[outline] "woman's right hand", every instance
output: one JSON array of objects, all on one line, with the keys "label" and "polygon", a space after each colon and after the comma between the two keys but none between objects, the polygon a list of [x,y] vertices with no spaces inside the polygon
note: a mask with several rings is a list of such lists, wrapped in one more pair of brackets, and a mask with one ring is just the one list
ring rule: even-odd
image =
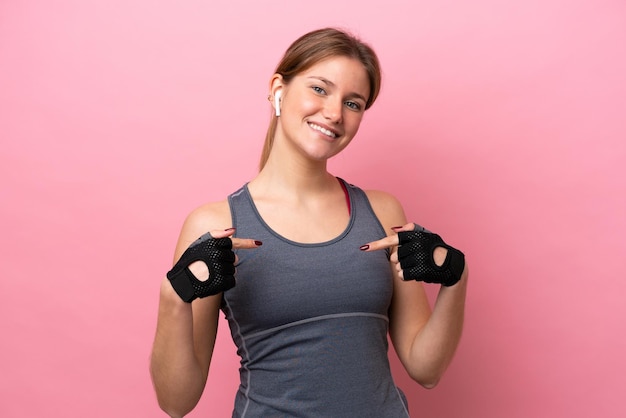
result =
[{"label": "woman's right hand", "polygon": [[235,270],[236,256],[231,249],[255,248],[263,244],[259,241],[250,239],[230,238],[235,231],[234,227],[221,231],[211,231],[204,234],[191,243],[171,270],[167,273],[167,277],[176,292],[187,304],[197,298],[202,298],[223,292],[235,286]]}]

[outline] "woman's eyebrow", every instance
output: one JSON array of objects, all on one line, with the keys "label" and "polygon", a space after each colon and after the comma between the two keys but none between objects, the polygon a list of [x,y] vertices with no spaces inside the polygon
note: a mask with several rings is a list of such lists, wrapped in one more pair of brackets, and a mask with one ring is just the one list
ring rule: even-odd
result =
[{"label": "woman's eyebrow", "polygon": [[331,86],[335,86],[335,84],[331,81],[323,77],[319,76],[310,76],[306,78],[313,79],[315,79],[321,81],[326,84]]}]

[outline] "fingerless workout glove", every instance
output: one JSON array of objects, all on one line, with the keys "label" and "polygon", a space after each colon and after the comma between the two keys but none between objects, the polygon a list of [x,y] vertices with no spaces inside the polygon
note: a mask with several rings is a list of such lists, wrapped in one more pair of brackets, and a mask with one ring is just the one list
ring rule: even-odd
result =
[{"label": "fingerless workout glove", "polygon": [[[398,233],[399,240],[398,257],[403,273],[404,280],[414,280],[441,284],[444,286],[451,286],[457,283],[460,279],[465,266],[465,261],[464,254],[460,251],[446,244],[439,235],[428,231],[417,225],[413,231],[402,231]],[[435,262],[433,256],[434,251],[438,246],[447,249],[447,255],[442,265],[438,266]]]},{"label": "fingerless workout glove", "polygon": [[[235,286],[234,268],[235,255],[232,249],[232,242],[230,238],[213,238],[209,233],[205,233],[188,247],[174,266],[167,274],[173,288],[183,301],[190,302],[197,298],[202,298],[223,292]],[[188,267],[196,261],[203,261],[209,269],[209,278],[205,281],[198,280]]]}]

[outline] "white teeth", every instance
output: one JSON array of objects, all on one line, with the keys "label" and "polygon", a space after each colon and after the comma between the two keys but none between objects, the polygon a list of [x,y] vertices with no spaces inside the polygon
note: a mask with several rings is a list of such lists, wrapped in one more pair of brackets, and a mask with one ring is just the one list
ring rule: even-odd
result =
[{"label": "white teeth", "polygon": [[315,130],[316,130],[330,137],[335,138],[336,136],[336,134],[331,131],[314,124],[310,123],[309,126]]}]

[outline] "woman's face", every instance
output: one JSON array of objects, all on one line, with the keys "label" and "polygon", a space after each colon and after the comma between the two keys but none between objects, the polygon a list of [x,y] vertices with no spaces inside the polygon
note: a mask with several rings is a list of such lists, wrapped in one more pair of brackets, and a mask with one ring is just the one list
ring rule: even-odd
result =
[{"label": "woman's face", "polygon": [[295,76],[288,85],[282,85],[281,115],[278,122],[277,133],[294,145],[309,158],[316,160],[325,160],[335,155],[345,148],[356,134],[360,125],[370,91],[368,75],[364,67],[358,60],[346,57],[333,57],[318,63],[306,71]]}]

